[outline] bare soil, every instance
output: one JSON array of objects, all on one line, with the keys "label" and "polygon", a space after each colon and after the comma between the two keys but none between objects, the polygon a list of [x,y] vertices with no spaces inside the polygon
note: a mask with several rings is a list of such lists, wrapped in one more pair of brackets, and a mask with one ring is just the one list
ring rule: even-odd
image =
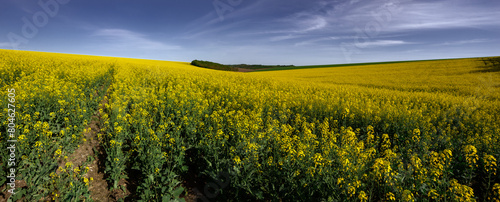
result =
[{"label": "bare soil", "polygon": [[[7,186],[6,184],[0,187],[0,191],[5,189],[5,191],[0,193],[0,202],[6,201],[10,198],[12,194],[8,192]],[[23,180],[15,180],[16,190],[19,189],[27,187],[27,183]],[[17,201],[23,201],[24,197],[21,199]]]},{"label": "bare soil", "polygon": [[[59,165],[63,167],[67,161],[71,161],[75,167],[80,166],[90,157],[94,159],[88,166],[89,170],[85,177],[93,179],[90,183],[89,190],[91,193],[91,198],[95,201],[100,201],[104,202],[109,201],[115,201],[119,198],[123,197],[124,195],[121,190],[116,190],[113,192],[109,191],[108,184],[106,180],[107,176],[104,172],[105,166],[106,155],[104,150],[98,139],[97,134],[101,132],[101,118],[98,109],[92,117],[87,129],[84,134],[86,141],[79,145],[79,148],[76,149],[74,153],[70,155],[66,161],[61,161]],[[101,110],[108,101],[106,98],[101,101]]]}]

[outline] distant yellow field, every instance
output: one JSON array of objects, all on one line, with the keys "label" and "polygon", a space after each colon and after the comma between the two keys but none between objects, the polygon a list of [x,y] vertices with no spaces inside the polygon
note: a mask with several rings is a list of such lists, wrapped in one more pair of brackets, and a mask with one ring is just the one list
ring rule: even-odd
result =
[{"label": "distant yellow field", "polygon": [[[86,143],[91,121],[97,125],[91,132],[103,147],[105,158],[97,158],[103,163],[110,190],[126,189],[136,197],[147,201],[172,200],[199,192],[206,200],[229,201],[253,200],[315,201],[443,201],[500,200],[500,178],[496,171],[500,154],[500,72],[485,66],[481,59],[464,59],[246,73],[219,71],[195,67],[185,62],[174,62],[0,50],[0,106],[8,106],[8,89],[16,89],[16,121],[9,121],[8,109],[1,114],[1,148],[8,147],[6,131],[10,122],[15,122],[18,142],[16,179],[25,181],[27,185],[17,190],[27,201],[51,198],[55,200],[88,199],[99,200],[92,191],[96,181],[90,179],[88,164],[71,159],[73,152]],[[8,150],[1,150],[0,176],[8,176]],[[204,191],[189,184],[194,175],[203,181]],[[125,179],[138,185],[136,189],[122,186]],[[1,178],[0,185],[9,182]]]},{"label": "distant yellow field", "polygon": [[378,89],[386,89],[410,92],[425,92],[446,93],[452,95],[465,96],[486,97],[498,99],[499,92],[500,82],[499,72],[481,72],[483,63],[480,59],[457,59],[455,60],[426,61],[418,62],[354,66],[292,70],[280,71],[256,72],[252,73],[284,79],[318,83],[348,85],[373,88]]}]

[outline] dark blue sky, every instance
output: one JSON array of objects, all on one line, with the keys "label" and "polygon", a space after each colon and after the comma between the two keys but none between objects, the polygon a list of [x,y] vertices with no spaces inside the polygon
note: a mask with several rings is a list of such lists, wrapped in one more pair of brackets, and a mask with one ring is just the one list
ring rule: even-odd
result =
[{"label": "dark blue sky", "polygon": [[229,64],[236,63],[259,64],[292,64],[299,65],[424,59],[488,56],[500,56],[500,1],[490,0],[283,0],[119,0],[1,0],[0,5],[0,48],[95,55],[182,61],[197,59],[208,60]]}]

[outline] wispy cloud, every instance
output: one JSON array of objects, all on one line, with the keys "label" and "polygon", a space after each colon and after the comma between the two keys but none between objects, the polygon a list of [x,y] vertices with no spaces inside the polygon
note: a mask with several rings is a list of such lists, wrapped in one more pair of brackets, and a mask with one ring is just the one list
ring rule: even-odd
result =
[{"label": "wispy cloud", "polygon": [[13,47],[11,43],[7,42],[0,42],[0,48],[12,48]]},{"label": "wispy cloud", "polygon": [[412,42],[408,42],[400,40],[378,40],[374,41],[370,41],[362,43],[355,44],[360,47],[373,48],[371,47],[387,46],[401,45],[410,44],[415,44]]},{"label": "wispy cloud", "polygon": [[169,50],[178,49],[181,47],[173,45],[169,45],[159,41],[152,40],[147,38],[147,36],[139,33],[128,30],[122,29],[100,29],[95,31],[92,36],[96,37],[100,37],[104,38],[107,44],[104,45],[113,48],[125,48],[145,50]]},{"label": "wispy cloud", "polygon": [[267,1],[265,0],[255,0],[249,5],[245,5],[245,0],[241,3],[234,7],[228,4],[225,4],[232,9],[230,13],[226,11],[222,13],[224,21],[222,20],[217,12],[215,7],[211,11],[192,21],[186,24],[187,30],[182,38],[187,38],[206,37],[206,34],[217,33],[221,33],[227,30],[238,26],[245,22],[249,17],[253,17],[256,11],[261,11],[264,9],[270,9],[263,4]]},{"label": "wispy cloud", "polygon": [[336,0],[330,1],[322,0],[320,1],[310,2],[309,6],[305,9],[300,9],[294,13],[273,21],[277,26],[268,28],[267,32],[272,33],[280,33],[284,34],[281,38],[287,39],[292,38],[299,40],[294,45],[298,46],[315,44],[318,45],[318,42],[322,42],[331,40],[346,39],[352,38],[357,34],[353,31],[356,26],[363,25],[370,21],[374,20],[371,11],[372,11],[390,6],[394,7],[391,2],[395,0],[375,0],[371,1],[361,0],[356,0],[344,1]]},{"label": "wispy cloud", "polygon": [[472,44],[483,43],[487,42],[491,42],[491,40],[485,39],[473,39],[471,40],[464,40],[449,42],[439,43],[441,44],[436,44],[436,46],[448,46],[457,45]]},{"label": "wispy cloud", "polygon": [[294,46],[311,46],[311,45],[315,46],[321,44],[325,44],[326,41],[337,41],[343,39],[348,39],[353,37],[323,37],[321,38],[315,38],[307,40],[305,40],[295,43]]},{"label": "wispy cloud", "polygon": [[327,27],[329,23],[326,17],[322,15],[310,13],[311,12],[300,12],[282,19],[281,18],[282,23],[287,24],[288,24],[289,29],[282,31],[284,32],[300,34],[323,29]]},{"label": "wispy cloud", "polygon": [[307,19],[302,22],[303,24],[302,26],[306,28],[302,31],[306,32],[310,31],[319,30],[326,27],[328,24],[327,20],[323,17],[319,16],[314,16],[313,18]]},{"label": "wispy cloud", "polygon": [[[188,26],[193,28],[182,36],[205,43],[212,41],[214,47],[222,45],[232,47],[233,53],[239,51],[247,53],[250,48],[243,45],[250,44],[273,44],[273,49],[286,53],[295,47],[299,49],[327,50],[335,55],[341,43],[353,43],[358,48],[367,48],[378,51],[387,51],[398,50],[398,53],[420,47],[416,44],[424,45],[426,40],[435,45],[438,38],[426,39],[427,36],[420,36],[414,31],[445,32],[455,28],[484,28],[499,27],[500,14],[493,7],[486,4],[477,5],[469,0],[439,0],[435,1],[419,0],[323,0],[312,1],[292,0],[287,2],[275,0],[258,0],[238,7],[232,12],[227,14],[224,21],[220,21],[217,14],[213,11],[202,16]],[[366,32],[366,26],[379,23],[379,29],[376,34],[370,35],[368,40],[360,40],[368,34],[357,31]],[[449,41],[441,40],[447,45],[463,45],[482,42],[479,40]],[[235,47],[245,47],[242,49],[235,49]],[[481,3],[487,0],[476,0]]]},{"label": "wispy cloud", "polygon": [[229,23],[217,26],[203,26],[203,28],[195,26],[195,28],[193,28],[187,31],[180,36],[180,38],[189,39],[201,38],[201,39],[205,40],[207,36],[211,36],[215,35],[219,36],[222,34],[234,33],[234,30],[242,26],[242,24],[246,22],[244,21],[239,21],[237,22]]},{"label": "wispy cloud", "polygon": [[500,14],[497,7],[480,6],[475,2],[459,0],[445,0],[443,1],[413,2],[409,2],[404,5],[405,12],[401,12],[398,16],[393,16],[394,21],[393,26],[390,27],[390,30],[395,31],[437,29],[464,28],[481,28],[496,27],[500,26]]},{"label": "wispy cloud", "polygon": [[[429,1],[407,0],[364,0],[338,1],[334,0],[332,1],[319,1],[314,9],[303,11],[292,17],[290,21],[296,21],[301,22],[301,18],[296,18],[296,16],[311,16],[312,19],[326,19],[326,25],[321,27],[323,31],[339,33],[351,32],[355,27],[362,28],[368,23],[374,22],[382,23],[382,32],[402,32],[414,30],[442,29],[459,28],[492,28],[500,26],[500,14],[497,7],[493,6],[484,6],[484,0],[471,1],[465,0],[451,0]],[[314,27],[315,22],[311,20],[302,24]],[[386,21],[380,22],[381,19]]]},{"label": "wispy cloud", "polygon": [[286,40],[293,39],[300,37],[299,35],[295,35],[287,34],[289,35],[274,36],[270,38],[270,42],[271,41],[273,42]]}]

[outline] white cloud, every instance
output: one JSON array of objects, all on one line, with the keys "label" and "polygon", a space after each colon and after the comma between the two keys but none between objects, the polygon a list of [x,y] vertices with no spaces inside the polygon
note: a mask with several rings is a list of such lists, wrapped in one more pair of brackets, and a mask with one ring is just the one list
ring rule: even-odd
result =
[{"label": "white cloud", "polygon": [[310,27],[305,30],[305,31],[309,31],[316,30],[324,28],[328,25],[328,23],[325,19],[325,18],[318,16],[316,16],[316,17],[310,20],[306,21],[309,25],[310,23]]},{"label": "white cloud", "polygon": [[319,3],[324,9],[320,12],[313,10],[301,12],[302,15],[307,14],[319,16],[327,20],[327,25],[324,30],[338,33],[352,31],[354,27],[362,28],[369,23],[377,22],[381,24],[381,31],[386,32],[395,32],[430,29],[471,28],[489,28],[493,29],[500,26],[500,14],[497,7],[493,6],[485,6],[492,3],[479,2],[466,0],[451,0],[429,1],[405,0],[378,0],[364,1],[355,0],[342,2],[334,1],[329,2],[323,1]]},{"label": "white cloud", "polygon": [[[244,2],[234,6],[234,7],[228,4],[226,4],[232,8],[231,12],[226,11],[223,13],[222,19],[217,12],[215,6],[211,11],[200,17],[186,24],[187,30],[183,38],[193,38],[203,36],[209,33],[218,33],[237,26],[246,21],[244,20],[250,16],[254,16],[256,11],[261,11],[264,9],[271,9],[271,7],[265,6],[266,0],[255,0],[249,5],[244,7]],[[237,22],[229,23],[227,22],[235,21],[235,18]]]},{"label": "white cloud", "polygon": [[230,30],[232,30],[242,25],[240,24],[246,22],[244,21],[240,21],[238,22],[230,23],[218,26],[204,26],[201,28],[197,28],[197,27],[190,30],[185,32],[181,37],[182,38],[186,39],[201,38],[205,40],[204,36],[205,38],[209,35],[215,35],[221,33],[231,33]]},{"label": "white cloud", "polygon": [[0,42],[0,48],[12,48],[13,47],[11,43],[7,42]]},{"label": "white cloud", "polygon": [[300,37],[299,35],[295,35],[287,34],[289,35],[275,36],[270,38],[270,41],[274,42],[278,41],[282,41],[285,40],[292,39]]},{"label": "white cloud", "polygon": [[449,42],[442,43],[440,44],[435,44],[438,46],[443,46],[458,45],[471,44],[482,43],[489,42],[492,40],[482,39],[474,39],[470,40],[464,40]]},{"label": "white cloud", "polygon": [[401,12],[397,16],[393,16],[393,26],[389,26],[389,30],[396,31],[431,29],[469,28],[473,27],[476,28],[498,27],[500,24],[500,13],[498,12],[498,8],[476,5],[468,1],[452,0],[446,0],[442,1],[416,2],[411,2],[404,5],[405,12]]},{"label": "white cloud", "polygon": [[412,42],[408,42],[400,40],[378,40],[374,41],[371,41],[360,43],[355,44],[360,47],[367,48],[383,46],[391,46],[398,45],[413,44]]},{"label": "white cloud", "polygon": [[326,27],[327,27],[328,23],[326,19],[322,16],[318,15],[310,15],[306,16],[297,16],[293,18],[289,19],[293,22],[294,22],[297,27],[296,33],[297,32],[301,33],[305,32],[308,32],[316,30],[320,30]]},{"label": "white cloud", "polygon": [[162,42],[153,40],[146,38],[146,35],[123,29],[100,29],[94,32],[93,36],[99,37],[103,37],[107,40],[107,44],[102,44],[111,48],[126,49],[124,48],[131,49],[154,50],[169,50],[178,49],[181,47],[172,45],[168,45]]},{"label": "white cloud", "polygon": [[[416,31],[426,30],[454,34],[454,28],[465,28],[498,29],[500,14],[495,7],[487,3],[475,5],[476,1],[464,0],[439,0],[435,1],[423,0],[324,0],[308,1],[292,0],[288,3],[276,0],[259,0],[247,6],[235,7],[235,11],[226,15],[224,21],[220,21],[214,11],[203,16],[187,27],[193,27],[184,37],[204,41],[214,41],[225,45],[233,43],[241,45],[248,44],[263,44],[270,41],[275,46],[289,47],[314,48],[314,49],[331,47],[331,50],[337,50],[339,45],[344,42],[353,43],[361,47],[396,47],[400,50],[416,47],[407,45],[425,43],[425,36],[416,37]],[[459,45],[477,43],[481,43],[480,40],[451,41],[447,42],[451,37],[437,36],[430,41],[442,40],[443,45]],[[360,35],[356,30],[363,30],[369,38],[363,43],[356,43]],[[476,0],[481,3],[487,0]]]},{"label": "white cloud", "polygon": [[335,41],[343,39],[349,39],[354,37],[323,37],[321,38],[315,38],[295,43],[294,46],[307,46],[314,45],[325,44],[325,41]]}]

